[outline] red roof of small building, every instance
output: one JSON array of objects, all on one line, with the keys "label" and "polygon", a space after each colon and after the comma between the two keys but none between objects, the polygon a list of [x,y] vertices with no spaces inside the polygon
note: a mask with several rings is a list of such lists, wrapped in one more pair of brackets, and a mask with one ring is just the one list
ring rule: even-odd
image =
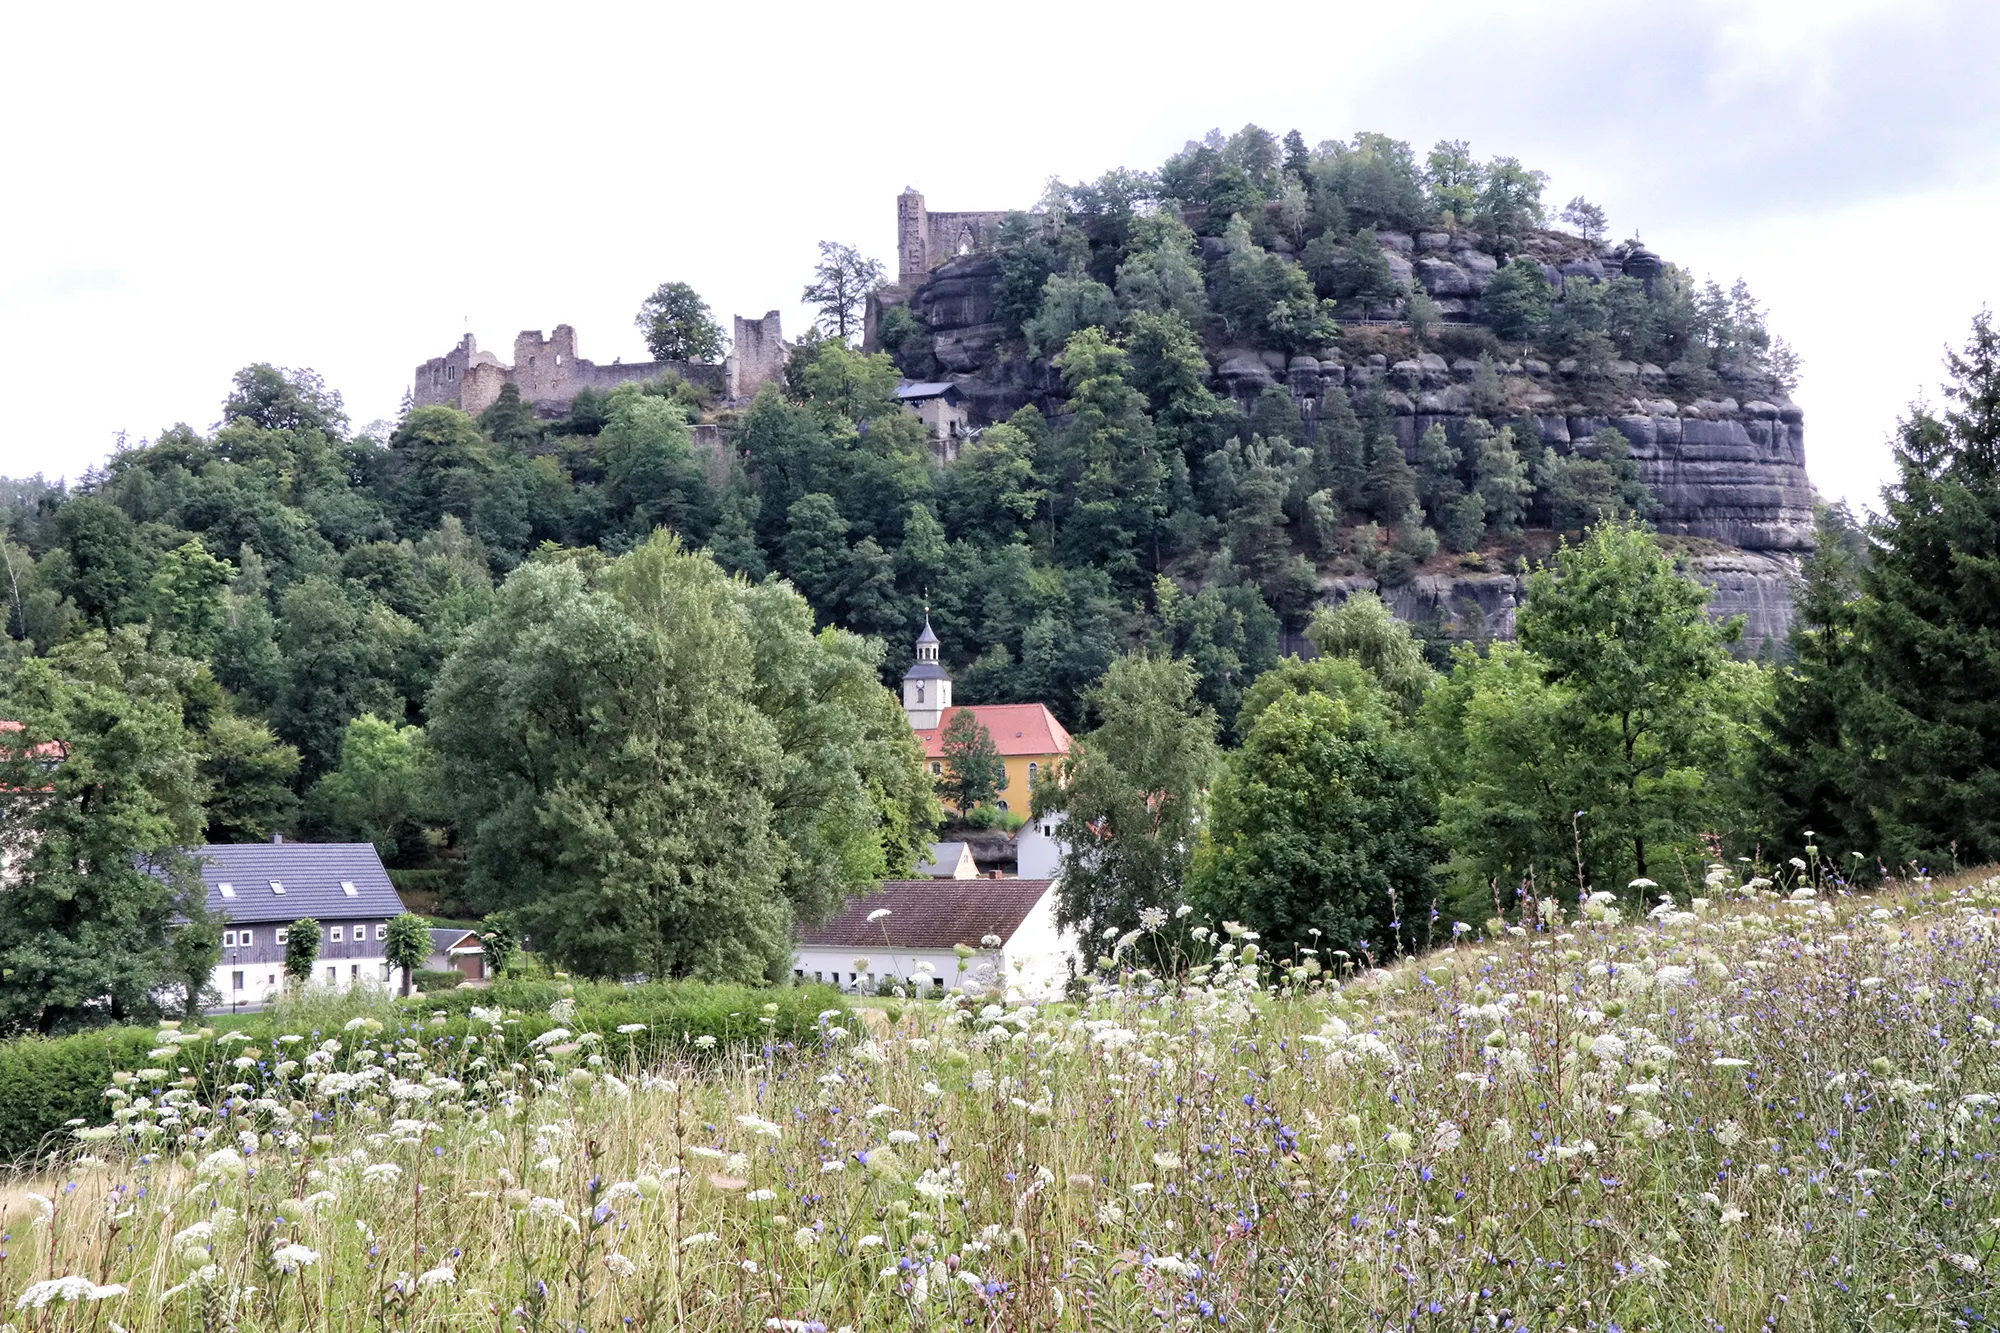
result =
[{"label": "red roof of small building", "polygon": [[938,759],[943,757],[942,738],[944,729],[959,712],[970,712],[991,735],[996,748],[1002,756],[1066,754],[1070,747],[1070,735],[1043,703],[982,705],[946,708],[941,715],[939,728],[914,731],[924,745],[927,758]]},{"label": "red roof of small building", "polygon": [[[1051,887],[1052,880],[1015,878],[933,879],[884,881],[877,892],[849,900],[840,911],[817,929],[802,933],[801,943],[807,947],[948,949],[961,943],[978,949],[984,936],[996,935],[1004,942],[1010,939]],[[868,916],[884,908],[890,914],[871,922]]]}]

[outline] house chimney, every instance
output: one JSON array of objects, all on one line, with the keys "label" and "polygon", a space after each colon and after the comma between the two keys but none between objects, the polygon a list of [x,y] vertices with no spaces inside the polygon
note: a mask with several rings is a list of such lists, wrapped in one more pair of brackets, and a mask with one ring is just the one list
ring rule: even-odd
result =
[{"label": "house chimney", "polygon": [[272,844],[276,845],[284,843],[282,834],[273,833],[271,840]]}]

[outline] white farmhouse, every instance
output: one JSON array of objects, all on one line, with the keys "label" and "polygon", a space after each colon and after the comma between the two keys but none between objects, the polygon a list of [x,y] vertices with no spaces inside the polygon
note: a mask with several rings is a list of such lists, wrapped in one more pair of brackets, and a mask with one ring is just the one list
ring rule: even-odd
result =
[{"label": "white farmhouse", "polygon": [[[1055,881],[1046,879],[1003,878],[887,880],[872,894],[849,900],[834,917],[802,937],[794,959],[796,977],[865,993],[886,980],[920,994],[955,989],[1005,992],[1009,997],[1036,1000],[1059,994],[1070,975],[1077,949],[1073,933],[1057,929]],[[961,959],[959,945],[972,951]]]}]

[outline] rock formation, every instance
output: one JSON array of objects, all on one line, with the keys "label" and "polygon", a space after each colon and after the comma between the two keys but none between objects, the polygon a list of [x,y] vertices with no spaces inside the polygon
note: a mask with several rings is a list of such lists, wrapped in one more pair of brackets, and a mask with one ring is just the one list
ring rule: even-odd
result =
[{"label": "rock formation", "polygon": [[[1660,507],[1655,524],[1663,534],[1702,540],[1721,549],[1691,557],[1693,571],[1715,587],[1714,611],[1746,616],[1746,645],[1753,651],[1786,632],[1798,555],[1812,546],[1815,495],[1805,469],[1803,413],[1768,381],[1724,377],[1705,394],[1677,393],[1666,369],[1616,360],[1586,378],[1572,362],[1526,358],[1499,364],[1510,421],[1532,414],[1543,442],[1562,453],[1607,425],[1622,433]],[[1236,346],[1210,347],[1211,388],[1246,408],[1274,385],[1288,391],[1312,435],[1329,394],[1346,393],[1355,406],[1377,384],[1385,390],[1398,440],[1413,457],[1417,439],[1435,423],[1455,438],[1472,412],[1476,361],[1429,352],[1396,361],[1358,347],[1331,346],[1310,357]],[[909,311],[925,328],[938,377],[956,383],[978,425],[1000,420],[1028,403],[1057,418],[1063,405],[1060,380],[1046,360],[1026,356],[994,315],[1001,263],[989,254],[951,257],[906,293]],[[1479,298],[1499,267],[1467,234],[1382,232],[1377,237],[1395,274],[1428,290],[1449,323],[1479,320]],[[1399,615],[1415,619],[1442,614],[1456,634],[1508,637],[1521,585],[1516,576],[1427,572],[1403,587],[1384,590]],[[1557,290],[1568,278],[1625,276],[1651,281],[1662,262],[1644,247],[1627,250],[1621,260],[1573,238],[1545,234],[1543,274]],[[1335,600],[1368,581],[1330,579],[1326,594]],[[1392,308],[1367,313],[1393,318]]]}]

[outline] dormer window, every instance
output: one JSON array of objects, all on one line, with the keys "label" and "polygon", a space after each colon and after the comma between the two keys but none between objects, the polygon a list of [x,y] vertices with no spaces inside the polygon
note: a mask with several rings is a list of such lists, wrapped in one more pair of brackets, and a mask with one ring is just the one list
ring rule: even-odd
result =
[{"label": "dormer window", "polygon": [[221,897],[228,899],[234,899],[236,895],[232,882],[220,882],[218,885],[218,891]]},{"label": "dormer window", "polygon": [[269,885],[272,893],[277,896],[283,896],[286,891],[282,881],[275,879],[271,879]]}]

